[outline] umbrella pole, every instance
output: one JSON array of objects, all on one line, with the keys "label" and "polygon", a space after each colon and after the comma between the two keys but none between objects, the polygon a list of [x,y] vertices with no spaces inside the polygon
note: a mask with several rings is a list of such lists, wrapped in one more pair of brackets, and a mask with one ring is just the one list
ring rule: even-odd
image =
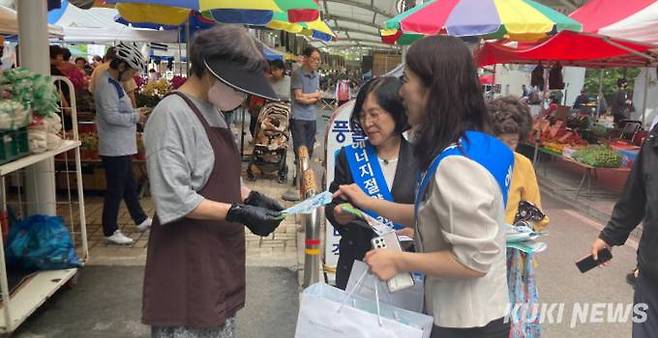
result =
[{"label": "umbrella pole", "polygon": [[182,45],[181,37],[182,32],[180,26],[178,29],[178,46],[179,64],[179,73],[178,71],[179,76],[182,76],[182,49],[181,45]]},{"label": "umbrella pole", "polygon": [[190,29],[190,21],[188,17],[188,20],[186,24],[186,72],[189,77],[190,57],[190,38],[191,34]]},{"label": "umbrella pole", "polygon": [[603,96],[602,89],[602,85],[604,75],[604,71],[603,67],[600,71],[599,80],[599,84],[597,97],[596,114],[596,118],[597,122],[600,117],[601,104],[601,100]]},{"label": "umbrella pole", "polygon": [[649,70],[648,66],[645,70],[644,92],[643,98],[642,113],[641,117],[642,125],[643,129],[645,126],[645,121],[646,111],[647,99],[649,84],[650,77],[649,74]]}]

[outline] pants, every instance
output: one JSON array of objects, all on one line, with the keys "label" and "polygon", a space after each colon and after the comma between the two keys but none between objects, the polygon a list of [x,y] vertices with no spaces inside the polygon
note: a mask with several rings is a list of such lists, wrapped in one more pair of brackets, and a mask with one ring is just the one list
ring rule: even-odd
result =
[{"label": "pants", "polygon": [[137,188],[132,169],[132,156],[107,157],[103,156],[102,163],[105,170],[106,182],[107,186],[104,201],[102,217],[103,232],[106,237],[111,235],[118,229],[117,220],[121,200],[123,199],[135,224],[140,224],[148,218],[141,207],[137,193]]},{"label": "pants", "polygon": [[[647,307],[640,308],[645,312],[645,316],[633,314],[633,318],[640,319],[641,322],[633,322],[632,335],[633,338],[653,338],[658,337],[658,280],[653,280],[642,273],[642,269],[640,269],[638,278],[635,285],[634,304],[646,304]],[[647,320],[641,320],[645,318]]]},{"label": "pants", "polygon": [[479,328],[466,328],[462,329],[458,328],[447,328],[439,327],[435,325],[432,330],[431,338],[507,338],[510,333],[510,322],[505,322],[504,317],[490,322],[486,326]]},{"label": "pants", "polygon": [[307,146],[309,154],[309,158],[312,158],[313,150],[315,142],[315,138],[317,126],[315,120],[304,120],[290,119],[290,127],[292,135],[293,141],[293,145],[295,154],[295,158],[297,158],[297,149],[301,146]]}]

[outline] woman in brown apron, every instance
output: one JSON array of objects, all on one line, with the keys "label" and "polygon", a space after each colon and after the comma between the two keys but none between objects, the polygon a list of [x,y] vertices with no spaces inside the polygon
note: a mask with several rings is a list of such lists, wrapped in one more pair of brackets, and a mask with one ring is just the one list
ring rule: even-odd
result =
[{"label": "woman in brown apron", "polygon": [[235,337],[235,313],[245,305],[245,251],[244,224],[255,234],[265,236],[273,232],[282,220],[281,207],[276,201],[241,186],[241,162],[234,138],[221,112],[233,110],[243,102],[246,93],[277,100],[265,77],[266,64],[256,43],[242,27],[225,25],[198,33],[191,47],[191,74],[187,82],[176,92],[163,99],[154,110],[145,128],[145,144],[147,155],[147,164],[156,213],[149,240],[143,292],[143,323],[152,326],[152,337]]}]

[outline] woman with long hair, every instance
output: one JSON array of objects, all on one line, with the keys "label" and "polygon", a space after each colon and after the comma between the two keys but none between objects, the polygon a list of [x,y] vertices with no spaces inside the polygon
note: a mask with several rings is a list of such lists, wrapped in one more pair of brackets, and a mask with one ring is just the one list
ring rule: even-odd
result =
[{"label": "woman with long hair", "polygon": [[421,172],[414,205],[396,203],[368,197],[355,185],[341,186],[337,194],[360,208],[374,211],[395,222],[415,226],[415,242],[417,252],[401,252],[390,250],[373,250],[366,253],[365,261],[380,279],[387,280],[402,272],[422,272],[425,276],[425,310],[435,318],[431,337],[508,337],[509,325],[505,319],[508,312],[504,218],[509,181],[513,168],[513,155],[511,150],[496,138],[485,133],[488,129],[488,115],[470,52],[462,40],[447,36],[425,37],[414,43],[407,53],[406,65],[401,93],[412,130],[414,150]]}]

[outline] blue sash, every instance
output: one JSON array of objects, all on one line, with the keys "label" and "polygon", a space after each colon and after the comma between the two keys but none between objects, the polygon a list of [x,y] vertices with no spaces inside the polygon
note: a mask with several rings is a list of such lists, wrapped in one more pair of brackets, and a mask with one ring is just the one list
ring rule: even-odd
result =
[{"label": "blue sash", "polygon": [[[377,157],[376,148],[366,141],[364,142],[359,142],[343,147],[354,182],[369,196],[394,202],[392,195],[387,185]],[[397,230],[405,226],[393,222],[385,218],[370,210],[365,210],[367,214],[379,220],[388,226]]]},{"label": "blue sash", "polygon": [[453,144],[442,151],[432,162],[426,172],[419,177],[418,186],[415,202],[415,211],[417,220],[418,209],[430,181],[434,175],[441,161],[448,156],[465,156],[481,165],[489,171],[497,182],[503,196],[503,205],[506,206],[509,189],[514,163],[514,157],[513,153],[508,146],[504,144],[494,137],[480,132],[472,131],[467,131],[465,137],[459,141],[459,145]]}]

